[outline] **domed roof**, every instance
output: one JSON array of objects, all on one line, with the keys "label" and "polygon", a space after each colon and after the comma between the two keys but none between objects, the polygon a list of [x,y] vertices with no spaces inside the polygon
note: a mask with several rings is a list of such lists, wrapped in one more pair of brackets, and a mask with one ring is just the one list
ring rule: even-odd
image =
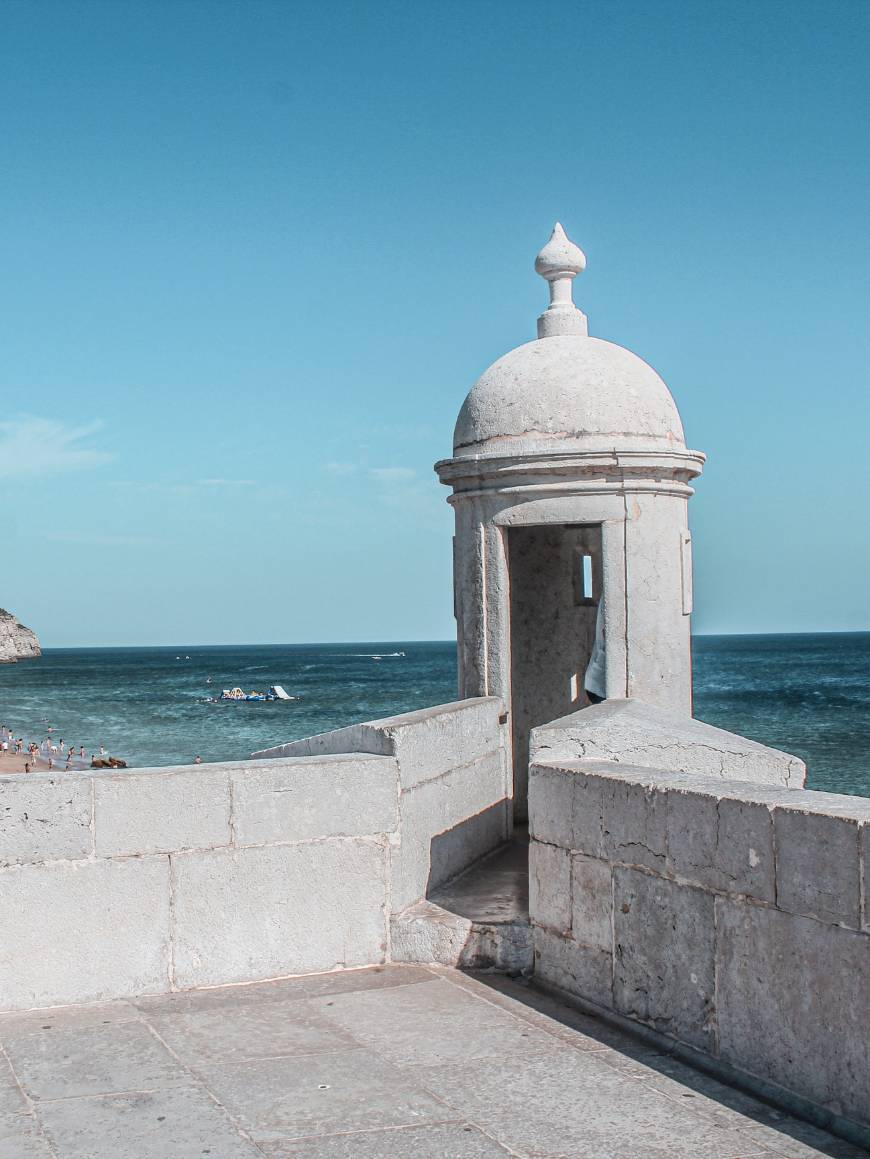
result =
[{"label": "domed roof", "polygon": [[460,412],[454,435],[454,457],[565,453],[616,449],[662,451],[685,450],[684,432],[676,405],[665,383],[649,365],[631,351],[610,342],[587,335],[586,318],[571,301],[571,280],[585,267],[585,258],[558,226],[537,260],[538,271],[550,284],[551,305],[538,320],[538,339],[516,348],[493,364],[473,386]]},{"label": "domed roof", "polygon": [[682,424],[675,403],[665,383],[647,363],[627,349],[604,340],[578,335],[556,335],[527,343],[505,355],[486,370],[469,393],[460,412],[454,435],[454,456],[550,453],[618,448],[644,450],[672,450],[685,448]]}]

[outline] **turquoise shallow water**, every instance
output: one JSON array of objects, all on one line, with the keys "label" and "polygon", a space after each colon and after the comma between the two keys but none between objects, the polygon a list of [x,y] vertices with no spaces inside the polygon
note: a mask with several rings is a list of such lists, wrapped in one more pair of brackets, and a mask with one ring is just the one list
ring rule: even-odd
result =
[{"label": "turquoise shallow water", "polygon": [[[206,761],[244,758],[256,749],[356,721],[375,718],[456,699],[455,643],[383,642],[373,644],[91,649],[48,649],[40,660],[0,666],[0,720],[28,738],[42,739],[49,720],[66,742],[94,751],[101,744],[133,765],[188,763],[198,754]],[[694,644],[696,714],[705,720],[799,755],[809,762],[809,787],[870,796],[870,633],[697,637]],[[204,704],[206,695],[234,685],[261,690],[276,682],[301,699],[290,703]]]}]

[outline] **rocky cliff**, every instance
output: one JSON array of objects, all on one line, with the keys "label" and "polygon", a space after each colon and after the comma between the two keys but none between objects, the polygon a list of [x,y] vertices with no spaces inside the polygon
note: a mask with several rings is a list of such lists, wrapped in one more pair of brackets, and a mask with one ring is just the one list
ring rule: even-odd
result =
[{"label": "rocky cliff", "polygon": [[0,663],[7,662],[14,662],[19,659],[34,657],[41,654],[39,642],[33,631],[23,625],[10,613],[0,608]]}]

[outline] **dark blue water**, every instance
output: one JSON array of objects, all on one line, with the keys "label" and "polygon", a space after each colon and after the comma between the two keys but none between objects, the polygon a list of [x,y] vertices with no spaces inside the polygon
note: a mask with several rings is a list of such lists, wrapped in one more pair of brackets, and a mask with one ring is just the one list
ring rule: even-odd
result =
[{"label": "dark blue water", "polygon": [[[377,718],[456,699],[454,643],[384,642],[374,644],[108,649],[50,649],[38,660],[0,667],[0,720],[26,737],[41,741],[49,720],[66,742],[93,752],[101,744],[133,765],[188,763],[200,754],[204,761],[246,758],[253,750],[360,720]],[[870,633],[816,635],[697,637],[694,644],[696,714],[704,720],[799,755],[809,762],[809,787],[870,796]],[[227,686],[262,690],[276,682],[299,699],[289,703],[205,704],[204,697]]]}]

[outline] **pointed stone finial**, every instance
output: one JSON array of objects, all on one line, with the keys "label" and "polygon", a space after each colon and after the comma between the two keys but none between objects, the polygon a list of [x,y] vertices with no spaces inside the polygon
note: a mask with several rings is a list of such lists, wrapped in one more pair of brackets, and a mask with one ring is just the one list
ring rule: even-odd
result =
[{"label": "pointed stone finial", "polygon": [[585,255],[567,236],[561,224],[557,222],[549,240],[537,256],[534,269],[549,283],[550,295],[550,306],[537,320],[538,338],[568,334],[588,336],[587,318],[574,304],[572,298],[572,280],[587,267]]}]

